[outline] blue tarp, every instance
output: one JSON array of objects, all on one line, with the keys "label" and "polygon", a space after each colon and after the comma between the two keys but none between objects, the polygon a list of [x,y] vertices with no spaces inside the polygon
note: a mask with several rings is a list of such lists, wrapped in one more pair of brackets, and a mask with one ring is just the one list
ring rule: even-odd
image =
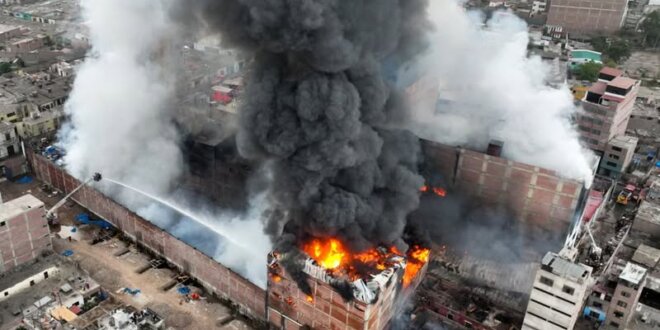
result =
[{"label": "blue tarp", "polygon": [[128,294],[135,295],[139,294],[141,291],[138,289],[136,289],[124,288],[123,292]]},{"label": "blue tarp", "polygon": [[104,220],[92,220],[88,214],[86,213],[79,213],[75,218],[75,220],[82,224],[92,225],[97,226],[103,229],[108,229],[112,228],[112,225],[108,222]]},{"label": "blue tarp", "polygon": [[66,250],[61,254],[64,256],[68,257],[74,254],[75,253],[71,250]]},{"label": "blue tarp", "polygon": [[23,184],[27,184],[33,182],[33,178],[29,176],[24,176],[19,179],[15,181],[18,183]]},{"label": "blue tarp", "polygon": [[597,321],[602,322],[604,321],[606,316],[604,312],[600,310],[589,306],[584,309],[584,314],[583,314],[585,318],[590,318],[594,319],[594,317]]},{"label": "blue tarp", "polygon": [[189,287],[185,286],[182,286],[177,289],[177,290],[180,294],[185,295],[189,294],[191,291]]}]

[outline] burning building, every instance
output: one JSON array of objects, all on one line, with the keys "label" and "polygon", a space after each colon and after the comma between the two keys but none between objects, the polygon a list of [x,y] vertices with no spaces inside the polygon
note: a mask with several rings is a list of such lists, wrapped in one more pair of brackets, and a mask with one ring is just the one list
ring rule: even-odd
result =
[{"label": "burning building", "polygon": [[[299,251],[282,253],[275,251],[269,255],[267,301],[267,313],[269,322],[284,329],[297,329],[302,327],[348,329],[385,329],[401,305],[402,298],[415,290],[426,271],[430,250],[417,246],[411,247],[408,253],[402,254],[395,247],[387,248],[383,247],[375,248],[359,253],[350,253],[338,239],[315,239],[303,245]],[[286,263],[293,263],[301,267],[299,272],[286,270]]]}]

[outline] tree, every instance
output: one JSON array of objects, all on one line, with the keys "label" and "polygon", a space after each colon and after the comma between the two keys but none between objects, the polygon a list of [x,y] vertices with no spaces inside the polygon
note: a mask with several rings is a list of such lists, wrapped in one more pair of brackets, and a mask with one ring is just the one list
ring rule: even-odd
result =
[{"label": "tree", "polygon": [[591,40],[591,44],[595,50],[604,54],[606,58],[613,60],[615,62],[619,63],[629,57],[631,53],[631,48],[629,43],[624,39],[618,38],[613,40],[609,40],[604,37],[596,37]]},{"label": "tree", "polygon": [[606,53],[608,57],[618,63],[626,59],[631,55],[631,51],[630,46],[627,41],[619,39],[620,40],[613,41],[610,45]]},{"label": "tree", "polygon": [[604,66],[608,67],[615,68],[617,67],[617,63],[611,59],[609,58],[604,61]]},{"label": "tree", "polygon": [[656,10],[649,14],[644,20],[641,25],[641,27],[644,33],[644,45],[648,44],[654,48],[658,47],[660,40],[660,11]]},{"label": "tree", "polygon": [[6,62],[1,62],[0,65],[0,74],[4,74],[12,71],[12,67],[10,63]]},{"label": "tree", "polygon": [[596,37],[591,40],[591,44],[595,50],[602,53],[606,53],[609,47],[608,43],[607,38],[600,36],[601,37]]},{"label": "tree", "polygon": [[576,68],[575,73],[576,77],[580,80],[585,80],[595,82],[598,78],[599,73],[603,66],[603,65],[597,63],[593,61],[591,61],[580,65]]}]

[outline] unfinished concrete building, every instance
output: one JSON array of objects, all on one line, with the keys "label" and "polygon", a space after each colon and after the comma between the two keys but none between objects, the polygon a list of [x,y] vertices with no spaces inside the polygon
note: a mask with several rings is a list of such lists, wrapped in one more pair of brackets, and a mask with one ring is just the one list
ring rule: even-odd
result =
[{"label": "unfinished concrete building", "polygon": [[616,179],[621,177],[630,164],[633,159],[638,142],[638,138],[630,136],[618,136],[610,140],[605,150],[599,170],[599,174],[605,175]]},{"label": "unfinished concrete building", "polygon": [[28,263],[38,257],[45,251],[51,250],[52,245],[51,242],[50,231],[45,216],[46,212],[43,203],[32,195],[27,194],[19,198],[3,203],[0,207],[0,273],[11,270],[15,267]]},{"label": "unfinished concrete building", "polygon": [[592,268],[585,265],[575,263],[561,256],[548,252],[541,262],[541,267],[537,273],[522,327],[523,330],[536,330],[540,329],[555,330],[564,330],[573,329],[576,322],[581,313],[583,304],[587,291],[591,284],[591,278]]}]

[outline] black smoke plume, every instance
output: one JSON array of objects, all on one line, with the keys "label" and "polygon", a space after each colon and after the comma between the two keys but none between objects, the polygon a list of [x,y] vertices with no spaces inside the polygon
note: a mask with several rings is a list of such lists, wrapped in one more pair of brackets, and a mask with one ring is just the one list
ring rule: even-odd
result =
[{"label": "black smoke plume", "polygon": [[389,82],[384,79],[383,62],[403,63],[425,47],[424,35],[429,26],[426,19],[427,0],[208,0],[203,1],[186,1],[176,14],[189,21],[203,22],[205,28],[219,33],[225,45],[251,52],[254,57],[240,109],[240,126],[237,141],[241,154],[249,159],[271,162],[274,175],[273,190],[275,204],[286,216],[273,218],[286,224],[270,225],[272,237],[279,237],[281,230],[300,239],[310,236],[323,237],[339,237],[354,250],[361,250],[378,244],[393,244],[405,249],[402,237],[407,217],[419,204],[418,191],[424,180],[416,173],[420,151],[417,137],[399,128],[406,111],[405,104]]}]

